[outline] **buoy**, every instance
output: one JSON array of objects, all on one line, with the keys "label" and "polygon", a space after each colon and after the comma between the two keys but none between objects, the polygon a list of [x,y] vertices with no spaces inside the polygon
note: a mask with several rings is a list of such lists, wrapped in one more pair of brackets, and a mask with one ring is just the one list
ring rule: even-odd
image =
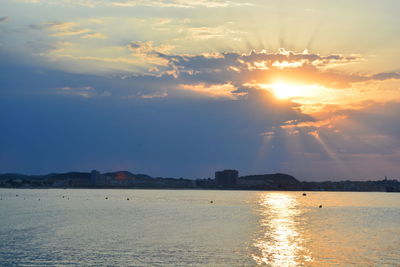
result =
[{"label": "buoy", "polygon": [[210,203],[215,203],[212,201],[210,201]]},{"label": "buoy", "polygon": [[16,194],[16,197],[18,197],[18,194]]},{"label": "buoy", "polygon": [[128,197],[127,200],[130,200]]},{"label": "buoy", "polygon": [[305,196],[308,194],[304,193],[301,195]]},{"label": "buoy", "polygon": [[322,208],[322,205],[319,205],[319,208]]},{"label": "buoy", "polygon": [[106,201],[108,198],[109,197],[105,197]]}]

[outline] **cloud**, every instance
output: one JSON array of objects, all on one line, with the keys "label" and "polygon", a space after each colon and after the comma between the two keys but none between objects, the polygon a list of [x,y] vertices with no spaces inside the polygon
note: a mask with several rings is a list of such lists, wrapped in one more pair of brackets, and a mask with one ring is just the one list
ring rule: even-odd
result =
[{"label": "cloud", "polygon": [[288,121],[284,122],[280,127],[284,129],[297,128],[310,128],[314,130],[323,127],[329,128],[333,128],[333,125],[336,121],[345,119],[348,117],[344,115],[338,115],[330,118],[329,119],[312,121],[300,121],[296,120]]},{"label": "cloud", "polygon": [[88,29],[78,28],[78,24],[74,22],[47,22],[49,23],[37,24],[32,24],[29,26],[33,29],[42,30],[48,30],[53,32],[52,36],[66,36],[79,35],[90,32],[90,30]]},{"label": "cloud", "polygon": [[[167,45],[163,45],[155,46],[152,41],[135,41],[128,44],[127,47],[129,51],[133,52],[132,55],[139,58],[146,60],[148,64],[165,66],[169,63],[167,60],[160,57],[157,55],[166,53],[171,50],[174,46]],[[154,72],[155,68],[151,67],[149,69],[150,72]]]},{"label": "cloud", "polygon": [[189,27],[189,26],[179,29],[180,33],[184,34],[185,37],[183,39],[189,40],[204,41],[212,39],[231,38],[234,40],[241,38],[239,37],[245,33],[236,29],[232,29],[232,23],[226,23],[220,26],[210,27],[204,27],[206,26],[198,27]]},{"label": "cloud", "polygon": [[83,98],[89,98],[103,96],[111,96],[111,92],[105,91],[100,92],[93,87],[92,86],[72,87],[66,86],[64,87],[56,88],[56,94],[85,97]]},{"label": "cloud", "polygon": [[400,72],[393,72],[391,73],[381,73],[370,76],[370,79],[373,80],[383,80],[396,79],[400,79]]},{"label": "cloud", "polygon": [[[347,105],[354,104],[356,97],[346,97],[347,103],[342,102],[343,95],[355,95],[363,100],[375,98],[367,83],[374,82],[378,83],[399,78],[399,74],[395,72],[391,73],[361,74],[338,70],[333,66],[363,62],[363,58],[356,55],[330,54],[324,55],[307,51],[297,52],[280,49],[276,52],[258,51],[253,50],[247,53],[233,52],[225,52],[190,54],[179,54],[175,52],[178,48],[172,45],[159,43],[151,41],[132,41],[122,46],[112,46],[102,50],[106,54],[87,53],[83,50],[90,51],[90,47],[87,43],[61,47],[54,49],[47,53],[48,58],[58,61],[62,65],[68,67],[68,71],[90,73],[106,73],[129,79],[134,83],[146,76],[146,84],[140,84],[140,90],[145,88],[158,91],[168,90],[168,95],[171,90],[178,90],[182,94],[200,97],[208,96],[214,98],[221,92],[220,97],[228,97],[234,100],[241,96],[238,91],[221,91],[216,88],[227,89],[223,85],[229,84],[236,88],[240,88],[242,95],[246,94],[250,88],[274,92],[272,85],[282,82],[298,86],[293,91],[307,89],[307,95],[297,95],[289,100],[299,104],[297,108],[309,114],[325,108],[336,110],[338,104]],[[46,24],[32,25],[32,27],[44,27],[63,32],[75,31],[83,28],[75,23],[50,23]],[[129,91],[126,96],[136,95]],[[119,51],[113,54],[106,51]],[[170,23],[166,20],[159,23]]]},{"label": "cloud", "polygon": [[63,23],[57,22],[53,22],[55,23],[48,23],[46,26],[48,29],[54,32],[53,36],[62,36],[79,35],[90,32],[90,29],[78,28],[78,24],[73,22],[61,22]]},{"label": "cloud", "polygon": [[141,98],[146,99],[161,98],[169,96],[167,95],[169,94],[165,91],[161,91],[159,92],[150,93],[142,94],[140,96]]},{"label": "cloud", "polygon": [[368,75],[364,74],[350,73],[333,69],[334,66],[358,62],[362,60],[361,56],[353,55],[348,56],[339,54],[325,55],[313,54],[306,51],[302,53],[297,53],[281,49],[276,53],[269,53],[264,50],[260,51],[253,51],[249,53],[235,53],[237,52],[191,55],[174,55],[158,52],[157,56],[168,61],[169,71],[175,71],[176,75],[183,77],[191,75],[194,80],[197,76],[201,82],[202,79],[218,81],[218,83],[229,82],[240,85],[251,82],[268,84],[281,80],[299,84],[320,85],[329,88],[349,88],[355,83],[372,81],[377,80],[400,79],[400,73],[380,73]]},{"label": "cloud", "polygon": [[65,37],[74,36],[78,36],[83,39],[104,39],[108,37],[101,33],[96,33],[91,30],[87,28],[82,28],[78,23],[74,22],[48,22],[41,24],[29,24],[30,28],[37,30],[46,30],[52,32],[51,36]]},{"label": "cloud", "polygon": [[159,7],[182,8],[193,8],[197,7],[216,8],[226,7],[233,6],[249,6],[253,4],[246,2],[241,2],[229,1],[221,0],[223,1],[211,0],[170,0],[162,1],[158,0],[154,1],[146,0],[117,0],[112,2],[113,5],[118,6],[142,6]]},{"label": "cloud", "polygon": [[203,83],[198,83],[200,84],[181,84],[179,87],[180,89],[193,92],[201,95],[205,95],[206,97],[219,98],[225,98],[234,100],[241,96],[246,95],[246,93],[244,92],[238,92],[237,88],[231,84],[230,83],[224,84],[217,84],[207,85]]},{"label": "cloud", "polygon": [[393,102],[381,103],[369,101],[354,108],[339,108],[331,112],[327,111],[323,113],[313,115],[308,118],[303,118],[300,120],[293,120],[282,123],[279,128],[290,134],[297,136],[306,140],[310,138],[314,139],[324,150],[329,151],[330,156],[346,158],[350,156],[378,155],[397,154],[400,150],[400,130],[398,126],[400,124],[400,120],[396,114],[400,111],[400,102]]},{"label": "cloud", "polygon": [[41,3],[46,1],[44,0],[16,0],[17,2],[30,3],[34,3],[32,4],[37,3]]},{"label": "cloud", "polygon": [[[199,165],[206,170],[232,166],[244,172],[288,172],[302,178],[344,178],[353,173],[355,178],[372,178],[379,173],[398,174],[398,155],[400,155],[399,102],[381,103],[375,102],[355,103],[354,108],[338,105],[328,110],[310,115],[304,114],[297,108],[298,104],[288,101],[278,101],[267,91],[226,82],[217,82],[210,80],[199,82],[194,73],[181,72],[178,77],[167,75],[140,75],[127,77],[88,75],[32,69],[31,73],[25,69],[12,70],[10,64],[6,64],[5,82],[13,86],[1,92],[7,100],[1,107],[4,114],[15,114],[2,119],[7,131],[3,131],[2,152],[17,166],[39,166],[49,161],[34,156],[41,153],[46,156],[43,144],[58,144],[60,139],[51,140],[53,136],[61,136],[66,143],[77,143],[76,158],[69,156],[69,146],[60,150],[64,156],[59,164],[67,162],[73,164],[85,162],[89,159],[106,164],[108,169],[125,160],[130,162],[130,168],[141,168],[140,171],[162,175],[175,174],[177,169],[188,175],[208,175],[200,170],[194,171]],[[28,114],[32,115],[32,123],[41,127],[33,127],[34,134],[27,147],[22,138],[10,138],[31,128],[31,124],[23,120]],[[31,155],[26,161],[10,153],[16,148]],[[208,54],[201,57],[214,60],[225,58],[218,54]],[[9,73],[24,73],[24,79],[15,80]],[[172,149],[177,152],[173,158],[167,157]],[[30,96],[20,88],[30,88]],[[79,133],[68,130],[79,126]],[[22,122],[14,129],[16,118]],[[117,155],[112,161],[106,155]],[[156,164],[161,170],[152,169]],[[96,137],[96,142],[87,137]]]},{"label": "cloud", "polygon": [[264,50],[257,52],[258,51],[253,51],[247,54],[245,53],[222,53],[191,55],[166,55],[160,54],[159,56],[169,60],[174,65],[180,68],[188,70],[199,70],[216,69],[235,70],[239,72],[257,71],[261,70],[265,71],[270,70],[280,71],[285,69],[289,69],[305,67],[312,69],[320,69],[339,63],[344,64],[354,62],[361,60],[359,56],[330,55],[326,56],[322,56],[317,54],[301,53],[296,53],[282,49],[280,49],[278,53],[269,53]]},{"label": "cloud", "polygon": [[249,2],[244,2],[224,0],[157,0],[19,0],[17,1],[28,3],[43,3],[57,5],[68,5],[77,6],[96,7],[103,6],[130,7],[145,6],[149,7],[164,8],[194,8],[198,7],[215,8],[231,7],[242,6],[248,6],[253,5]]},{"label": "cloud", "polygon": [[5,16],[1,17],[0,18],[0,23],[4,23],[9,21],[11,19],[9,17]]},{"label": "cloud", "polygon": [[153,42],[151,41],[134,41],[130,43],[129,43],[127,47],[131,51],[138,54],[144,54],[142,55],[151,54],[166,53],[170,51],[173,47],[174,46],[168,45],[164,45],[154,46]]},{"label": "cloud", "polygon": [[[148,67],[140,72],[130,75],[125,73],[119,77],[138,85],[142,90],[151,90],[151,95],[156,91],[162,92],[167,90],[167,96],[172,97],[177,93],[187,96],[236,99],[246,95],[251,90],[257,90],[274,92],[268,88],[277,82],[293,83],[293,90],[302,90],[308,94],[287,100],[295,104],[292,107],[308,114],[313,114],[325,110],[335,111],[352,106],[356,108],[361,108],[357,102],[375,98],[376,91],[368,89],[368,82],[374,81],[379,82],[397,78],[397,73],[373,74],[358,74],[335,70],[332,66],[339,64],[349,64],[364,60],[360,57],[355,55],[344,55],[338,54],[326,55],[314,54],[307,51],[297,53],[281,49],[273,54],[265,51],[253,51],[249,53],[232,52],[228,53],[204,53],[195,55],[185,54],[175,54],[171,52],[175,47],[164,45],[156,45],[150,41],[134,41],[125,46],[131,52],[130,56],[118,58],[133,66],[141,62]],[[83,56],[80,60],[97,60],[105,62],[102,58],[90,58]],[[110,58],[106,61],[115,62],[116,58]],[[282,62],[287,62],[287,66],[277,65]],[[127,96],[135,95],[128,92]]]},{"label": "cloud", "polygon": [[107,36],[101,33],[88,33],[90,34],[82,35],[81,38],[84,39],[106,39],[107,37]]}]

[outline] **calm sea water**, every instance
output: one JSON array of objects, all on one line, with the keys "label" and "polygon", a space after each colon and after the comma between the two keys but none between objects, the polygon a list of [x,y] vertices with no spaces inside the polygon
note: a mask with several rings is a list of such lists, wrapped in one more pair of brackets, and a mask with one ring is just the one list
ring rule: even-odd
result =
[{"label": "calm sea water", "polygon": [[302,192],[273,192],[162,190],[55,190],[29,190],[0,189],[0,266],[67,266],[278,266],[400,266],[400,194],[376,193],[307,192],[307,196],[302,196]]}]

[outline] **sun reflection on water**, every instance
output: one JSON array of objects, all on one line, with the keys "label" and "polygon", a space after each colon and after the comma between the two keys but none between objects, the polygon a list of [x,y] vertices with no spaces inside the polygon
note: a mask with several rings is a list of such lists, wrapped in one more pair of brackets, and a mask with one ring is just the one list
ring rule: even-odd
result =
[{"label": "sun reflection on water", "polygon": [[312,259],[308,250],[302,244],[304,240],[299,229],[299,219],[302,212],[298,207],[296,198],[292,195],[283,193],[265,193],[260,196],[260,207],[259,211],[261,228],[261,232],[254,241],[254,246],[257,252],[252,255],[254,260],[260,265],[277,266],[303,266],[305,262],[310,262]]}]

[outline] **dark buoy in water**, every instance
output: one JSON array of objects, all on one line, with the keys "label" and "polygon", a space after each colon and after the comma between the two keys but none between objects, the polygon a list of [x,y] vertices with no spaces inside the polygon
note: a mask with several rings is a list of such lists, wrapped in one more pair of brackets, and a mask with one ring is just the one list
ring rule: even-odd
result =
[{"label": "dark buoy in water", "polygon": [[106,201],[108,198],[109,197],[105,197]]},{"label": "dark buoy in water", "polygon": [[40,198],[37,200],[40,201]]},{"label": "dark buoy in water", "polygon": [[18,194],[16,194],[16,197],[18,197]]},{"label": "dark buoy in water", "polygon": [[128,197],[127,200],[130,200]]},{"label": "dark buoy in water", "polygon": [[301,194],[304,196],[307,196],[307,194],[305,193]]},{"label": "dark buoy in water", "polygon": [[62,198],[65,198],[65,196],[62,196]]},{"label": "dark buoy in water", "polygon": [[322,208],[322,205],[319,205],[319,208]]},{"label": "dark buoy in water", "polygon": [[214,201],[210,201],[210,203],[214,203]]}]

